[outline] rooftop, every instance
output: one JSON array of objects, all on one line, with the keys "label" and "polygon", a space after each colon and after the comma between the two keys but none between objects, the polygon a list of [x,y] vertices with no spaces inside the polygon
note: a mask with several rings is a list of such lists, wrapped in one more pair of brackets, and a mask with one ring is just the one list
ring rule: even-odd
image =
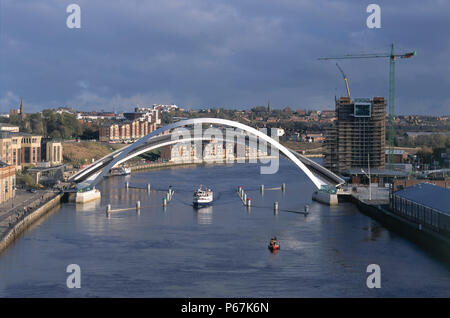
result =
[{"label": "rooftop", "polygon": [[18,132],[4,131],[0,131],[0,138],[8,138],[17,136],[32,137],[42,137],[41,135],[37,134],[33,134],[22,132]]},{"label": "rooftop", "polygon": [[395,195],[406,199],[443,212],[450,215],[450,189],[443,188],[429,183],[420,183],[415,185],[396,192],[395,191]]},{"label": "rooftop", "polygon": [[10,165],[2,161],[0,161],[0,168],[2,168],[10,166]]},{"label": "rooftop", "polygon": [[[370,169],[371,175],[375,175],[382,176],[390,177],[388,176],[397,177],[407,177],[408,173],[404,171],[398,170],[380,169],[376,169],[372,168]],[[361,171],[363,170],[367,173],[368,173],[368,169],[367,167],[364,167],[360,168],[352,168],[347,171],[348,174],[352,175],[356,175],[365,174],[365,173]]]},{"label": "rooftop", "polygon": [[0,127],[19,127],[19,126],[7,123],[0,123]]},{"label": "rooftop", "polygon": [[[403,155],[405,152],[405,150],[395,149],[393,149],[393,154],[396,155]],[[385,150],[385,153],[386,155],[389,154],[389,150]]]}]

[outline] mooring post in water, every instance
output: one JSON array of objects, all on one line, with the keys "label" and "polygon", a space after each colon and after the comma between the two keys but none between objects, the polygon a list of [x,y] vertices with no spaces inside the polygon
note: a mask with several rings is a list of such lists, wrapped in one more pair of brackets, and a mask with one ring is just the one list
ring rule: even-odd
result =
[{"label": "mooring post in water", "polygon": [[264,185],[261,185],[260,188],[260,192],[263,193],[264,193]]},{"label": "mooring post in water", "polygon": [[108,204],[106,209],[106,213],[108,214],[111,213],[111,204]]},{"label": "mooring post in water", "polygon": [[305,205],[304,210],[305,211],[305,215],[309,213],[309,205]]},{"label": "mooring post in water", "polygon": [[140,209],[140,201],[137,201],[136,204],[136,210],[139,211]]},{"label": "mooring post in water", "polygon": [[274,204],[274,212],[277,216],[278,212],[278,202],[277,200]]},{"label": "mooring post in water", "polygon": [[167,205],[167,197],[164,197],[163,200],[163,206],[166,207]]},{"label": "mooring post in water", "polygon": [[245,193],[244,192],[243,199],[244,205],[247,200],[247,194]]},{"label": "mooring post in water", "polygon": [[126,189],[130,188],[129,187],[129,183],[128,180],[125,184]]},{"label": "mooring post in water", "polygon": [[251,200],[249,197],[247,200],[247,207],[251,207]]},{"label": "mooring post in water", "polygon": [[286,184],[284,183],[282,183],[281,190],[284,192],[286,189]]},{"label": "mooring post in water", "polygon": [[149,182],[147,185],[147,191],[150,192],[151,190],[151,186]]}]

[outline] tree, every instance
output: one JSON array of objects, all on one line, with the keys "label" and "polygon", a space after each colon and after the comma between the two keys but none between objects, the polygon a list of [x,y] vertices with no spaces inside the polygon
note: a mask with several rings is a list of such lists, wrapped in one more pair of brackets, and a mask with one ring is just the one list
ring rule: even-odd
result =
[{"label": "tree", "polygon": [[18,176],[17,181],[18,184],[25,185],[26,187],[30,187],[34,185],[35,185],[35,183],[33,177],[28,173],[26,173],[21,176]]}]

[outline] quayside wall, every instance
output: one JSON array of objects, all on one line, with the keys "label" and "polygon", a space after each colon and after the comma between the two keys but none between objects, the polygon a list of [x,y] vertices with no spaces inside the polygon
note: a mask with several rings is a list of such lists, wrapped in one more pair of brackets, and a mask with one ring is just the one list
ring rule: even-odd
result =
[{"label": "quayside wall", "polygon": [[15,223],[0,237],[0,253],[6,249],[11,243],[23,233],[26,229],[40,218],[46,214],[53,208],[60,205],[62,194],[57,194],[54,198],[50,200]]}]

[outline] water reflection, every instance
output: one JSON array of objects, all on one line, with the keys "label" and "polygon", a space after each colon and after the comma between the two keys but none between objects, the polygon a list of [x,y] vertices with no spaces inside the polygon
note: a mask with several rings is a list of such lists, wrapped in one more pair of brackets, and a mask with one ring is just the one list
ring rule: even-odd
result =
[{"label": "water reflection", "polygon": [[372,240],[373,241],[378,239],[379,238],[380,238],[384,231],[384,228],[379,225],[380,224],[375,223],[371,220],[368,220],[368,226],[365,228],[363,229],[366,229],[368,234],[368,240]]},{"label": "water reflection", "polygon": [[82,204],[75,204],[75,208],[76,212],[81,212],[98,210],[101,205],[101,200],[99,199],[97,200],[92,201]]},{"label": "water reflection", "polygon": [[212,224],[213,218],[213,206],[206,206],[204,207],[199,207],[194,209],[195,213],[196,213],[197,223],[203,225],[207,225]]}]

